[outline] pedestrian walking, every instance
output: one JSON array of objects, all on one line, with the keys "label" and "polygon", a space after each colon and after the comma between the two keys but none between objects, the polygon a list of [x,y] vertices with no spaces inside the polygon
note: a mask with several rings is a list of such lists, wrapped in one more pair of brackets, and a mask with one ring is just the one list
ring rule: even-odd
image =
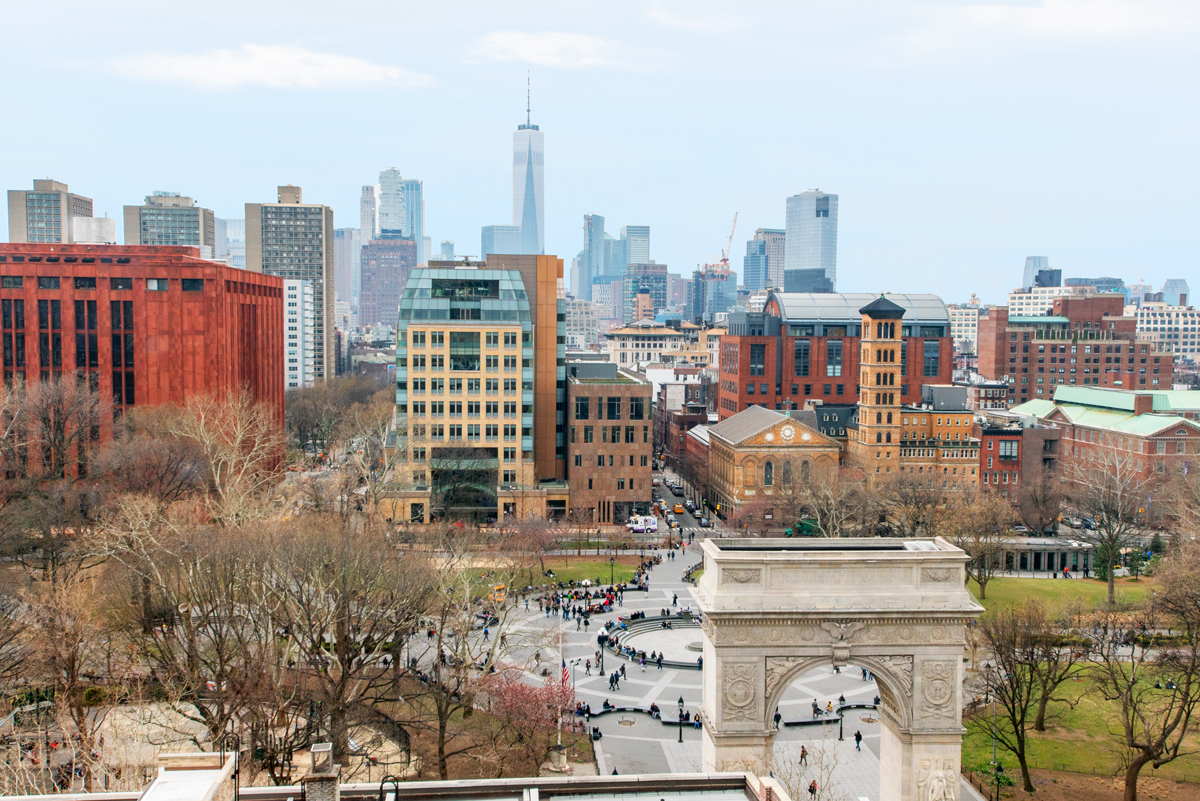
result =
[{"label": "pedestrian walking", "polygon": [[861,744],[863,737],[860,731],[856,731],[854,737],[856,745],[856,750],[861,752]]},{"label": "pedestrian walking", "polygon": [[806,746],[802,745],[798,764],[801,766],[807,767],[807,756],[808,754]]},{"label": "pedestrian walking", "polygon": [[656,661],[658,670],[662,671],[663,658],[662,654],[659,653]]},{"label": "pedestrian walking", "polygon": [[620,669],[620,673],[621,679],[625,679],[626,677],[626,666],[622,665]]},{"label": "pedestrian walking", "polygon": [[675,594],[673,594],[672,606],[676,606],[678,601],[678,596],[676,592]]},{"label": "pedestrian walking", "polygon": [[817,780],[813,779],[808,788],[808,792],[810,796],[810,799],[815,799],[817,795],[818,789]]},{"label": "pedestrian walking", "polygon": [[867,681],[867,670],[864,668],[862,668],[862,681]]},{"label": "pedestrian walking", "polygon": [[641,672],[645,673],[645,661],[646,663],[645,657],[641,657],[640,662]]},{"label": "pedestrian walking", "polygon": [[819,704],[816,699],[813,699],[812,704],[812,717],[817,719],[820,715],[820,708]]},{"label": "pedestrian walking", "polygon": [[591,660],[589,659],[585,661],[585,675],[590,675]]},{"label": "pedestrian walking", "polygon": [[489,639],[489,630],[486,626],[483,631],[483,635],[485,641]]},{"label": "pedestrian walking", "polygon": [[578,631],[580,631],[582,626],[582,622],[578,616],[576,616],[577,630]]},{"label": "pedestrian walking", "polygon": [[777,729],[779,729],[782,717],[778,707],[777,707],[774,714],[774,723]]}]

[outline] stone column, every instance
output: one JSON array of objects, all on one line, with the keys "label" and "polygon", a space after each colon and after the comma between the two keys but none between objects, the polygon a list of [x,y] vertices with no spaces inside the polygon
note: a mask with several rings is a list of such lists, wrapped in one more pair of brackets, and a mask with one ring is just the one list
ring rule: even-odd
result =
[{"label": "stone column", "polygon": [[[702,744],[702,767],[707,772],[747,771],[759,775],[770,770],[766,763],[772,749],[775,729],[765,725],[765,658],[750,654],[719,654],[706,638],[704,651],[705,659],[702,680],[705,689]],[[672,713],[664,708],[664,716]]]}]

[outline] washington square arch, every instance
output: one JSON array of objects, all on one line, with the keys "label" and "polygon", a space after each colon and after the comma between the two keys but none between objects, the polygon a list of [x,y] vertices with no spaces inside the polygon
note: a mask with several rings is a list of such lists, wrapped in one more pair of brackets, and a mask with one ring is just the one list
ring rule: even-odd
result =
[{"label": "washington square arch", "polygon": [[962,733],[962,683],[967,625],[984,610],[964,588],[966,554],[941,539],[708,539],[702,544],[705,571],[692,592],[701,611],[704,641],[702,761],[705,771],[767,771],[774,737],[773,713],[791,682],[814,667],[852,665],[874,673],[881,702],[880,801],[958,801]]}]

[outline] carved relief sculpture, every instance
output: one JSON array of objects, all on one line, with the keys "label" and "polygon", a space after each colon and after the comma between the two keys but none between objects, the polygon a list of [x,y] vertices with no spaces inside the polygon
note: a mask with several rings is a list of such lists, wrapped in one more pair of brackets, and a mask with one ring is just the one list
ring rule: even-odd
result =
[{"label": "carved relief sculpture", "polygon": [[761,574],[759,569],[737,569],[727,568],[722,571],[722,584],[755,584],[760,583],[760,576]]},{"label": "carved relief sculpture", "polygon": [[921,581],[924,583],[944,583],[956,580],[961,577],[960,571],[952,568],[923,568],[921,572]]},{"label": "carved relief sculpture", "polygon": [[953,717],[955,712],[954,696],[955,664],[949,661],[922,661],[921,666],[923,682],[922,694],[924,698],[926,711],[930,715],[940,717]]},{"label": "carved relief sculpture", "polygon": [[737,722],[752,721],[756,719],[755,707],[757,676],[754,664],[733,664],[725,663],[723,667],[724,676],[723,715],[725,722]]},{"label": "carved relief sculpture", "polygon": [[920,763],[918,782],[918,801],[955,801],[956,796],[955,791],[958,781],[953,762],[949,760],[929,759],[922,759]]},{"label": "carved relief sculpture", "polygon": [[888,667],[890,671],[897,679],[903,688],[906,696],[911,697],[913,681],[913,656],[890,656],[874,657],[877,661]]}]

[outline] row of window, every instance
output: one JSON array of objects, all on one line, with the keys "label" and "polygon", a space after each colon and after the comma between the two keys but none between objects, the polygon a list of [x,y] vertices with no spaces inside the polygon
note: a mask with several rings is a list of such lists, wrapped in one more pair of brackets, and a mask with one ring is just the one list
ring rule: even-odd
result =
[{"label": "row of window", "polygon": [[[204,292],[204,278],[185,278],[180,280],[181,290],[187,292]],[[60,290],[60,276],[38,276],[36,288],[44,290]],[[24,285],[24,276],[0,276],[0,289],[21,289]],[[134,278],[130,277],[113,277],[109,279],[110,290],[132,290]],[[73,289],[80,290],[97,289],[97,277],[73,277]],[[171,278],[146,278],[146,288],[151,291],[168,291]]]},{"label": "row of window", "polygon": [[[411,391],[415,394],[423,394],[428,390],[430,394],[442,394],[448,390],[450,394],[462,394],[465,386],[467,394],[479,394],[482,380],[486,389],[486,394],[498,394],[500,390],[500,379],[456,378],[413,378],[411,382]],[[503,379],[503,394],[515,394],[518,389],[518,379]],[[407,390],[410,382],[400,381],[396,384],[399,390]],[[532,391],[532,382],[525,382],[525,388]]]},{"label": "row of window", "polygon": [[[628,415],[626,419],[635,420],[645,419],[645,398],[640,397],[622,398],[618,396],[611,396],[606,399],[602,397],[595,397],[595,420],[622,420],[622,402],[627,400],[628,410]],[[591,420],[592,398],[585,396],[576,396],[575,401],[574,420]]]},{"label": "row of window", "polygon": [[[603,467],[623,466],[621,455],[601,455],[597,454],[597,467]],[[576,454],[574,460],[575,467],[583,467],[583,454]],[[648,467],[648,456],[642,455],[640,458],[640,467]],[[635,455],[628,455],[628,466],[633,467],[637,458]]]},{"label": "row of window", "polygon": [[[611,426],[598,426],[602,443],[619,444],[622,440],[622,428],[624,431],[624,443],[632,444],[637,442],[637,426],[626,426],[615,425]],[[593,425],[582,426],[582,443],[594,443]],[[643,425],[641,443],[649,443],[649,426]],[[576,426],[570,426],[569,441],[573,444],[577,442]]]},{"label": "row of window", "polygon": [[[477,441],[481,439],[481,435],[491,442],[500,439],[501,429],[500,425],[490,424],[483,426],[476,424],[434,424],[429,426],[421,425],[410,426],[410,438],[416,441],[433,440],[462,440]],[[518,425],[503,425],[503,440],[516,440]],[[523,428],[521,436],[531,436],[531,428]]]},{"label": "row of window", "polygon": [[[427,404],[424,400],[412,403],[411,414],[415,416],[442,416],[463,417],[464,403],[460,401],[443,402],[439,401],[432,401]],[[481,403],[477,401],[466,402],[466,413],[468,417],[480,417]],[[487,402],[485,408],[487,417],[500,417],[499,402]],[[518,412],[516,402],[504,402],[504,417],[516,417]],[[532,414],[532,406],[525,405],[523,413]]]}]

